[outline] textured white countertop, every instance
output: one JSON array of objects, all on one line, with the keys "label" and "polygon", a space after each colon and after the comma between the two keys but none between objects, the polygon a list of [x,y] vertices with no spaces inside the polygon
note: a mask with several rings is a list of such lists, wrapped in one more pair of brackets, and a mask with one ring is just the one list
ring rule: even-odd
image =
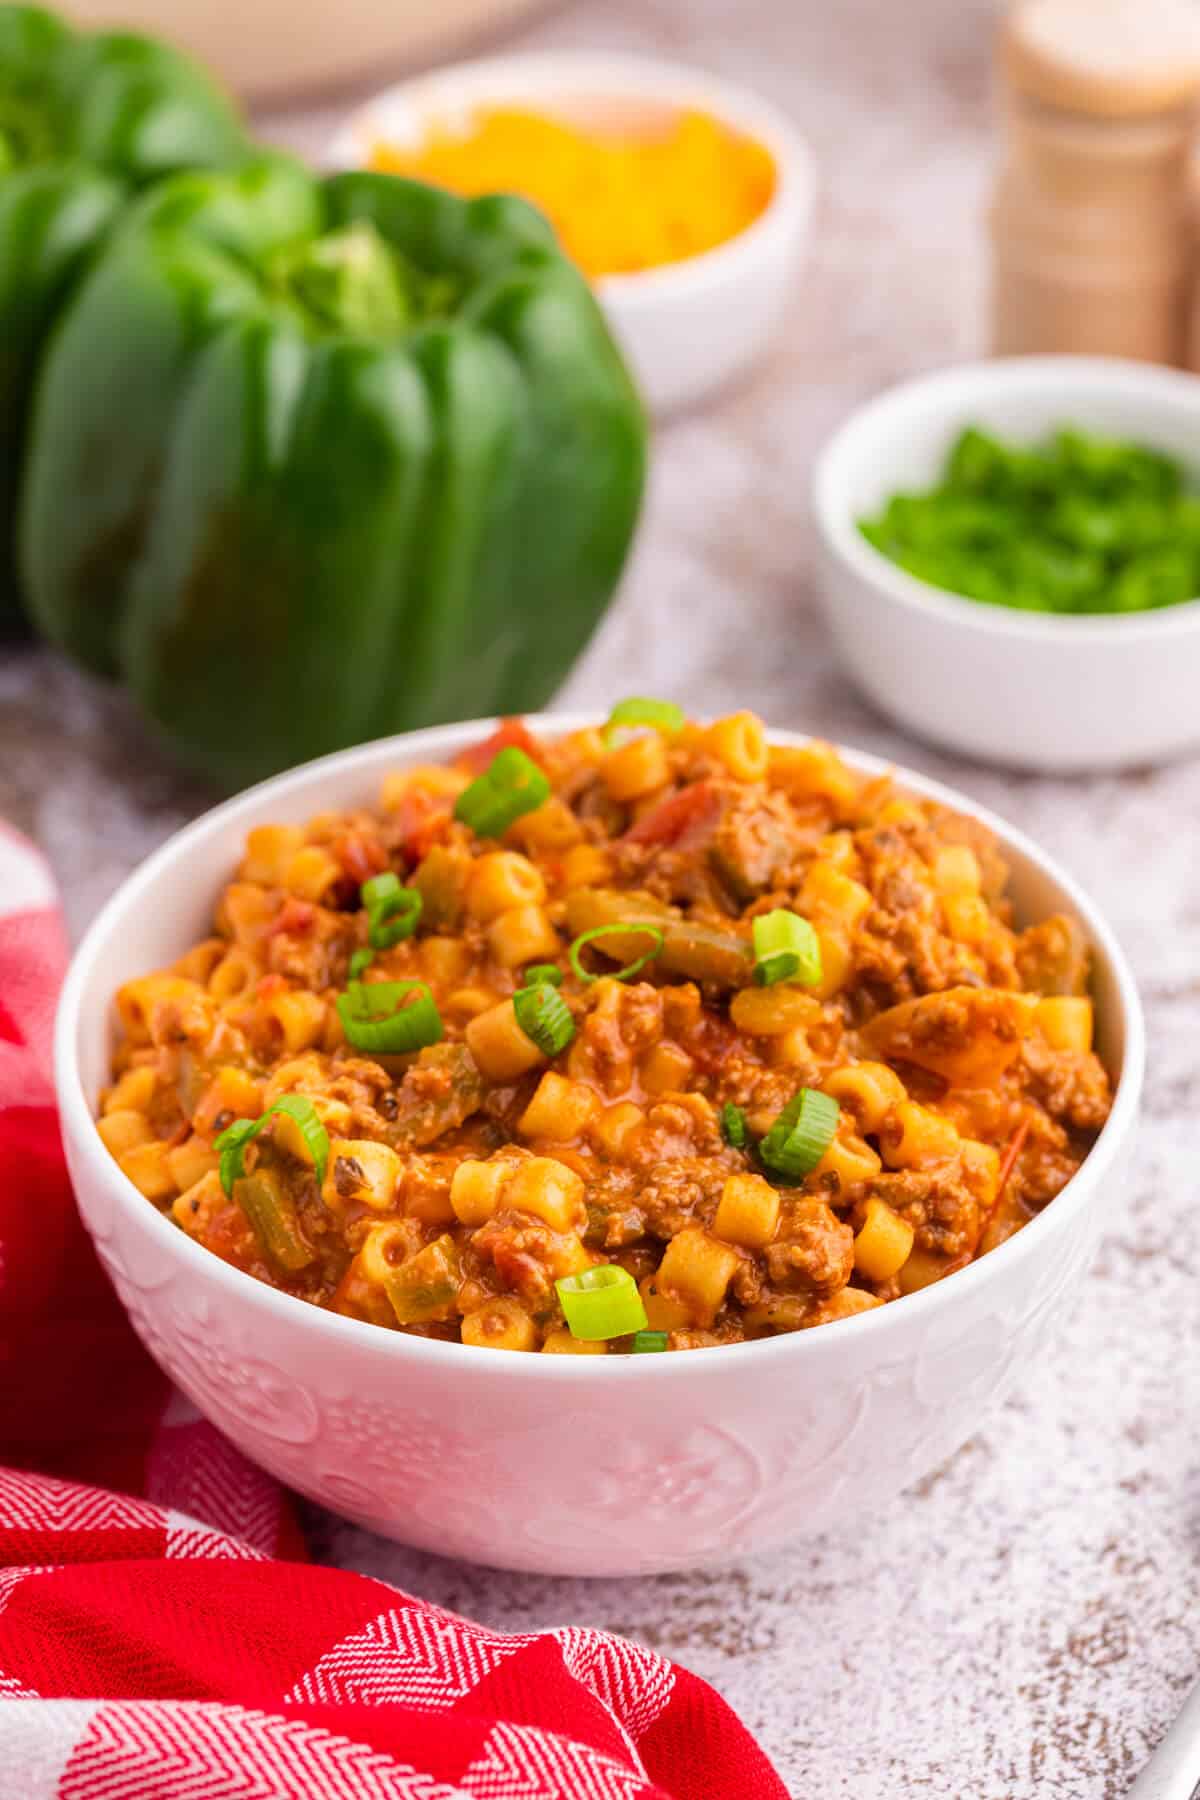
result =
[{"label": "textured white countertop", "polygon": [[[699,712],[750,703],[774,723],[844,739],[940,775],[1017,822],[1070,867],[1106,909],[1136,962],[1149,1012],[1151,1050],[1145,1126],[1127,1192],[1116,1195],[1100,1258],[1052,1354],[942,1471],[880,1517],[715,1574],[588,1583],[495,1574],[407,1551],[325,1518],[315,1521],[321,1553],[496,1625],[523,1629],[574,1620],[632,1634],[706,1675],[739,1710],[802,1800],[1113,1800],[1124,1792],[1200,1670],[1197,1535],[1200,1530],[1200,1232],[1195,1116],[1200,1095],[1200,764],[1076,784],[1007,776],[948,760],[902,738],[859,701],[833,663],[814,610],[806,488],[814,449],[854,402],[907,372],[968,356],[980,345],[981,212],[990,146],[987,56],[993,9],[970,0],[584,0],[523,34],[519,42],[648,49],[696,61],[761,87],[809,133],[824,172],[816,238],[781,344],[756,378],[705,412],[662,433],[639,553],[618,605],[561,697],[563,705],[605,703],[631,688],[679,697]],[[0,813],[35,833],[55,860],[76,932],[132,865],[209,797],[171,775],[132,725],[123,706],[41,652],[0,658]],[[315,150],[341,107],[264,120],[276,139]]]}]

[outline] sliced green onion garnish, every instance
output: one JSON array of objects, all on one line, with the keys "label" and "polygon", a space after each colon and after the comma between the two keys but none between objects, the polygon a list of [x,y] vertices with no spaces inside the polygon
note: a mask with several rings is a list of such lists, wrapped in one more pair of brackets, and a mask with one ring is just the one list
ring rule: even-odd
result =
[{"label": "sliced green onion garnish", "polygon": [[652,939],[651,948],[640,957],[606,978],[618,980],[628,980],[660,954],[664,944],[664,932],[654,924],[631,921],[600,925],[582,933],[569,946],[568,957],[574,972],[585,985],[601,979],[604,972],[593,974],[585,968],[580,959],[580,953],[587,944],[612,936],[627,936],[632,933],[646,936]]},{"label": "sliced green onion garnish", "polygon": [[752,926],[755,957],[754,978],[759,985],[770,985],[787,980],[794,980],[804,985],[816,985],[822,978],[822,962],[819,942],[812,926],[807,920],[786,909],[777,909],[753,919]]},{"label": "sliced green onion garnish", "polygon": [[668,737],[675,737],[683,730],[686,720],[683,710],[674,703],[645,697],[631,697],[617,703],[612,709],[605,731],[606,741],[611,743],[620,727],[647,726],[658,730]]},{"label": "sliced green onion garnish", "polygon": [[220,1154],[219,1173],[222,1187],[227,1196],[231,1196],[235,1181],[242,1178],[245,1146],[260,1132],[266,1116],[257,1120],[242,1118],[236,1119],[214,1139],[214,1149]]},{"label": "sliced green onion garnish", "polygon": [[631,1346],[631,1353],[650,1353],[666,1351],[668,1346],[668,1332],[660,1330],[640,1330],[634,1334]]},{"label": "sliced green onion garnish", "polygon": [[443,1035],[443,1023],[428,986],[421,980],[364,984],[356,981],[335,1001],[346,1039],[355,1048],[375,1054],[403,1054],[438,1043]]},{"label": "sliced green onion garnish", "polygon": [[363,948],[355,951],[349,961],[349,976],[352,981],[357,981],[374,960],[374,954],[372,950]]},{"label": "sliced green onion garnish", "polygon": [[815,1089],[802,1087],[778,1116],[759,1146],[759,1155],[766,1166],[789,1181],[800,1180],[813,1170],[820,1161],[834,1136],[839,1118],[839,1105],[830,1097]]},{"label": "sliced green onion garnish", "polygon": [[526,970],[522,986],[529,987],[548,982],[555,987],[561,986],[564,978],[563,973],[556,964],[542,964],[532,965]]},{"label": "sliced green onion garnish", "polygon": [[237,1119],[214,1140],[214,1148],[220,1156],[219,1174],[222,1187],[228,1196],[232,1196],[234,1183],[243,1177],[245,1148],[263,1129],[274,1114],[287,1114],[296,1123],[313,1158],[318,1185],[323,1183],[329,1151],[329,1137],[310,1100],[300,1095],[285,1095],[276,1101],[257,1120]]},{"label": "sliced green onion garnish", "polygon": [[555,1284],[567,1324],[573,1336],[586,1341],[603,1340],[638,1332],[647,1325],[645,1309],[632,1274],[617,1265],[607,1264],[588,1269],[578,1274],[558,1279]]},{"label": "sliced green onion garnish", "polygon": [[499,837],[520,817],[542,805],[550,795],[550,783],[543,772],[531,758],[515,746],[508,746],[498,752],[486,770],[459,795],[454,808],[454,817],[466,825],[479,837]]},{"label": "sliced green onion garnish", "polygon": [[518,1026],[545,1056],[554,1057],[569,1045],[575,1034],[574,1020],[566,1003],[555,987],[546,981],[517,990],[512,999]]},{"label": "sliced green onion garnish", "polygon": [[368,942],[373,950],[387,949],[414,934],[424,905],[419,890],[403,887],[395,873],[389,871],[371,878],[361,885],[361,900],[368,913]]},{"label": "sliced green onion garnish", "polygon": [[748,1133],[745,1111],[734,1103],[727,1103],[721,1108],[720,1119],[720,1129],[725,1142],[732,1147],[742,1149],[747,1145]]}]

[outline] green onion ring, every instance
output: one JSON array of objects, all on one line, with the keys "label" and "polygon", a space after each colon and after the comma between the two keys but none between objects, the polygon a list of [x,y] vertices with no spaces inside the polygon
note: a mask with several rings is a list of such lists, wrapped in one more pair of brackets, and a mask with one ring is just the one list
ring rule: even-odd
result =
[{"label": "green onion ring", "polygon": [[553,1058],[568,1046],[575,1036],[575,1023],[569,1008],[557,989],[547,981],[519,989],[513,996],[513,1006],[518,1024],[523,1032],[546,1057]]},{"label": "green onion ring", "polygon": [[733,1148],[744,1149],[748,1141],[748,1128],[744,1109],[732,1103],[724,1103],[719,1118],[720,1129],[725,1142]]},{"label": "green onion ring", "polygon": [[454,808],[454,817],[474,832],[477,837],[500,837],[517,819],[541,806],[550,797],[550,784],[545,774],[531,758],[514,745],[500,750],[486,769],[459,795]]},{"label": "green onion ring", "polygon": [[564,978],[563,973],[556,964],[532,964],[525,972],[521,986],[530,987],[547,982],[556,987],[561,986]]},{"label": "green onion ring", "polygon": [[645,1328],[647,1323],[645,1308],[633,1277],[628,1271],[615,1264],[602,1264],[556,1281],[555,1285],[566,1321],[572,1335],[582,1341],[600,1341],[631,1334]]},{"label": "green onion ring", "polygon": [[839,1108],[835,1099],[815,1089],[801,1088],[779,1115],[758,1146],[762,1163],[789,1182],[801,1180],[817,1166],[833,1138],[838,1124]]},{"label": "green onion ring", "polygon": [[373,950],[388,948],[412,936],[416,929],[423,909],[423,897],[417,889],[403,887],[394,872],[389,871],[372,878],[362,884],[360,896],[368,915],[368,942]]},{"label": "green onion ring", "polygon": [[814,986],[821,981],[823,971],[820,946],[816,933],[808,920],[787,909],[779,908],[753,918],[752,928],[755,957],[754,978],[758,985],[765,986],[788,980],[794,980],[805,986]]},{"label": "green onion ring", "polygon": [[[372,983],[352,982],[347,991],[337,997],[336,1006],[347,1040],[353,1047],[371,1054],[405,1054],[439,1042],[443,1035],[443,1022],[427,983],[417,980]],[[408,995],[417,996],[409,1002]]]},{"label": "green onion ring", "polygon": [[611,745],[622,727],[646,726],[658,730],[666,737],[673,738],[679,735],[687,721],[682,709],[674,703],[646,697],[631,697],[614,704],[605,727],[605,743]]},{"label": "green onion ring", "polygon": [[222,1187],[227,1196],[232,1197],[234,1183],[243,1177],[245,1148],[263,1129],[274,1114],[285,1114],[296,1122],[313,1157],[318,1186],[323,1184],[329,1151],[329,1137],[310,1100],[300,1095],[290,1094],[280,1098],[256,1120],[241,1118],[234,1121],[213,1141],[220,1158],[219,1174]]},{"label": "green onion ring", "polygon": [[[647,922],[632,921],[600,925],[582,933],[569,946],[567,954],[572,968],[579,979],[586,985],[603,978],[625,981],[636,974],[662,952],[665,940],[663,931],[657,926]],[[611,974],[606,972],[590,973],[580,962],[580,953],[587,944],[613,935],[627,935],[631,932],[650,936],[654,941],[647,952],[623,968]]]}]

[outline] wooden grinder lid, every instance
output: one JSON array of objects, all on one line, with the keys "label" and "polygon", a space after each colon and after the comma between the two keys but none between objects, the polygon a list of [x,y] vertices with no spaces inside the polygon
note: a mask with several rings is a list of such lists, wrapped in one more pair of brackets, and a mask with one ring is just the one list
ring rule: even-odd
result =
[{"label": "wooden grinder lid", "polygon": [[1001,31],[1000,63],[1013,87],[1023,95],[1057,109],[1114,120],[1144,118],[1189,106],[1200,90],[1200,4],[1195,0],[1025,0],[1011,11]]}]

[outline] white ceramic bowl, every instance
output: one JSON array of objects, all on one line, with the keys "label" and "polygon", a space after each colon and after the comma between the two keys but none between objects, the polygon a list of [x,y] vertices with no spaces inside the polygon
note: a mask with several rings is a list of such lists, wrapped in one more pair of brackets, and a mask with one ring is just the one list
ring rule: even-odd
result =
[{"label": "white ceramic bowl", "polygon": [[335,167],[364,166],[379,140],[410,146],[421,142],[432,123],[465,121],[479,105],[524,104],[574,123],[634,128],[655,126],[682,108],[700,108],[767,147],[776,164],[778,185],[765,212],[737,237],[705,254],[642,273],[603,277],[595,283],[597,294],[652,412],[661,416],[696,401],[748,367],[762,353],[783,317],[809,226],[816,191],[812,154],[788,121],[759,96],[682,65],[635,56],[550,51],[463,63],[401,84],[374,97],[352,116],[329,146],[328,161]]},{"label": "white ceramic bowl", "polygon": [[324,91],[353,82],[368,82],[381,66],[443,56],[459,51],[474,37],[502,32],[545,5],[545,0],[402,0],[305,0],[299,7],[294,0],[145,0],[67,0],[62,9],[74,23],[89,29],[134,29],[169,38],[215,70],[232,89],[255,99],[294,109],[298,92]]},{"label": "white ceramic bowl", "polygon": [[[1090,1255],[1139,1104],[1144,1034],[1133,978],[1107,927],[1065,874],[1022,837],[990,818],[1011,862],[1017,908],[1031,918],[1063,907],[1078,916],[1095,950],[1100,1050],[1120,1077],[1112,1116],[1083,1168],[1041,1216],[1000,1249],[939,1285],[847,1322],[748,1345],[655,1357],[590,1359],[485,1351],[393,1333],[303,1304],[232,1268],[172,1226],[123,1176],[95,1133],[94,1104],[107,1075],[116,985],[173,959],[208,930],[214,899],[232,871],[248,827],[373,801],[385,769],[446,758],[490,729],[479,722],[422,732],[338,754],[265,783],[199,819],[147,860],[102,911],[76,954],[63,992],[57,1028],[57,1082],[67,1155],[83,1215],[138,1334],[174,1381],[244,1452],[295,1488],[378,1532],[443,1554],[521,1569],[578,1574],[651,1573],[742,1555],[881,1507],[957,1449],[1022,1367],[1042,1354]],[[962,797],[914,776],[910,787],[964,809]],[[595,721],[548,715],[534,728],[559,731]],[[852,766],[877,774],[884,765],[850,752]]]},{"label": "white ceramic bowl", "polygon": [[1116,359],[1029,356],[961,367],[905,383],[861,407],[836,433],[817,462],[812,493],[821,549],[821,593],[828,623],[849,670],[872,700],[914,734],[956,752],[1036,772],[1085,773],[1150,763],[1200,748],[1200,599],[1140,615],[1069,617],[1015,611],[948,594],[908,574],[871,546],[856,528],[858,519],[876,513],[894,492],[932,486],[956,434],[972,422],[1015,442],[1033,442],[1063,423],[1145,444],[1180,457],[1200,483],[1200,380],[1189,374]]}]

